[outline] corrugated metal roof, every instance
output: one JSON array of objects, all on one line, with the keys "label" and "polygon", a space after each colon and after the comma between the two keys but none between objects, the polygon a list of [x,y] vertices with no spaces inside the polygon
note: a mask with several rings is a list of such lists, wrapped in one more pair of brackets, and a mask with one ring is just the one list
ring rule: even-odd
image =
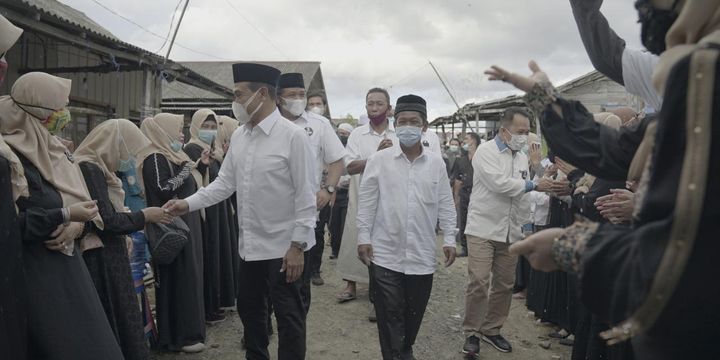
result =
[{"label": "corrugated metal roof", "polygon": [[[232,64],[243,61],[198,61],[196,62],[178,62],[182,65],[219,84],[231,89],[234,87],[232,72]],[[312,80],[320,68],[320,62],[310,61],[287,62],[267,61],[255,61],[258,63],[274,67],[284,73],[295,72],[303,74],[305,82],[306,88],[309,87]],[[164,99],[205,98],[219,98],[215,94],[202,90],[194,88],[190,89],[179,87],[163,80],[163,86],[162,93]]]},{"label": "corrugated metal roof", "polygon": [[52,16],[62,21],[72,24],[90,32],[113,41],[122,42],[112,34],[112,33],[95,22],[82,12],[55,0],[19,0],[23,3],[41,12]]}]

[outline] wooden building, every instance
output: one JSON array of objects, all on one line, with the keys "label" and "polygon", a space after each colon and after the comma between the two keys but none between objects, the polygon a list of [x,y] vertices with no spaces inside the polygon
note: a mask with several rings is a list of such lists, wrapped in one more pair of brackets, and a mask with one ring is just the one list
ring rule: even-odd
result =
[{"label": "wooden building", "polygon": [[231,96],[231,90],[208,79],[180,64],[122,41],[81,12],[55,0],[1,0],[0,5],[0,14],[25,31],[14,47],[7,52],[6,58],[10,66],[5,83],[0,88],[0,94],[8,94],[13,83],[22,74],[34,71],[41,71],[73,80],[69,106],[73,120],[60,136],[71,139],[77,144],[97,123],[110,118],[126,118],[139,123],[144,118],[160,112],[162,93],[162,82],[181,83],[221,96]]}]

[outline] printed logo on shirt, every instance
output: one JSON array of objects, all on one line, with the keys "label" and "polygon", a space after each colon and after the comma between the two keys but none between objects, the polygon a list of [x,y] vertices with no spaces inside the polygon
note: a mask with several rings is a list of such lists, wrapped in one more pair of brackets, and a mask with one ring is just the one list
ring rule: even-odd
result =
[{"label": "printed logo on shirt", "polygon": [[430,146],[429,142],[426,140],[424,141],[423,142],[423,146],[428,147]]},{"label": "printed logo on shirt", "polygon": [[525,170],[521,171],[520,172],[522,179],[528,180],[527,179],[528,175],[528,171],[523,171]]},{"label": "printed logo on shirt", "polygon": [[306,132],[308,136],[312,136],[314,132],[312,128],[310,127],[305,127],[304,129]]}]

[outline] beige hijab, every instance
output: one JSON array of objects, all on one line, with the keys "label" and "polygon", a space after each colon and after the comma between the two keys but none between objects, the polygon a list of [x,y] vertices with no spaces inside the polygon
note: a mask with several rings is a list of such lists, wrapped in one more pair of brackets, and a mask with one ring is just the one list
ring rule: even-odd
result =
[{"label": "beige hijab", "polygon": [[0,55],[1,55],[8,51],[16,42],[21,35],[23,31],[22,29],[12,24],[11,22],[1,15],[0,16]]},{"label": "beige hijab", "polygon": [[151,144],[142,151],[138,158],[144,160],[148,156],[155,153],[163,154],[170,162],[176,165],[180,165],[186,162],[193,162],[184,151],[173,151],[170,145],[173,140],[176,140],[182,130],[184,122],[184,116],[180,115],[165,113],[160,113],[151,118],[148,118],[143,121],[140,128],[142,132],[151,143]]},{"label": "beige hijab", "polygon": [[216,118],[218,119],[218,134],[216,138],[216,143],[215,145],[216,149],[223,149],[223,144],[229,143],[235,130],[239,127],[239,122],[231,117],[222,115],[218,115]]},{"label": "beige hijab", "polygon": [[[146,118],[141,124],[140,129],[150,142],[150,145],[141,150],[137,157],[139,161],[138,166],[138,175],[142,184],[142,168],[144,160],[149,156],[155,153],[159,153],[165,156],[167,160],[176,165],[181,165],[185,162],[195,164],[183,150],[177,152],[173,151],[170,145],[177,137],[182,130],[184,123],[184,116],[180,115],[165,113],[160,113],[151,118]],[[192,174],[199,189],[203,184],[203,179],[201,174],[196,169],[192,169]]]},{"label": "beige hijab", "polygon": [[125,212],[124,199],[124,193],[121,180],[115,175],[121,159],[135,158],[138,153],[149,146],[150,142],[143,134],[138,127],[128,120],[124,119],[112,119],[103,122],[92,130],[78,147],[74,154],[77,161],[81,162],[85,161],[94,163],[103,171],[108,187],[109,197],[116,211]]},{"label": "beige hijab", "polygon": [[[38,170],[44,179],[51,184],[60,193],[64,207],[91,199],[80,169],[63,144],[43,127],[39,119],[46,119],[54,109],[62,109],[67,105],[71,86],[70,80],[39,72],[31,72],[20,77],[12,87],[10,96],[0,97],[0,131],[8,145],[31,162]],[[82,249],[88,249],[103,246],[98,237],[90,232],[82,241]],[[104,225],[99,214],[93,221],[99,229],[103,229]],[[72,256],[72,247],[64,253]],[[17,105],[16,101],[25,104],[22,109]]]},{"label": "beige hijab", "polygon": [[[666,51],[661,54],[659,62],[653,74],[653,82],[660,95],[664,93],[666,82],[674,65],[703,44],[711,42],[720,44],[720,2],[704,0],[680,0],[677,5],[679,16],[666,35]],[[655,0],[654,4],[661,8],[669,9],[674,1],[666,0]]]},{"label": "beige hijab", "polygon": [[[11,96],[0,97],[0,131],[9,145],[17,152],[21,154],[37,167],[43,178],[55,187],[61,194],[65,206],[91,199],[89,195],[81,172],[76,162],[72,161],[63,144],[53,136],[44,128],[39,119],[45,119],[52,113],[52,109],[62,109],[67,105],[72,81],[40,72],[31,72],[20,77],[12,87]],[[17,105],[16,101],[30,106],[23,106],[24,110]]]},{"label": "beige hijab", "polygon": [[[211,109],[198,109],[192,117],[189,131],[191,136],[189,143],[195,144],[199,146],[204,150],[211,151],[211,146],[199,139],[199,132],[203,123],[209,116],[213,117],[218,125],[218,135],[220,131],[220,126],[218,117]],[[222,147],[214,146],[214,150],[211,156],[222,163],[224,153],[223,155]]]}]

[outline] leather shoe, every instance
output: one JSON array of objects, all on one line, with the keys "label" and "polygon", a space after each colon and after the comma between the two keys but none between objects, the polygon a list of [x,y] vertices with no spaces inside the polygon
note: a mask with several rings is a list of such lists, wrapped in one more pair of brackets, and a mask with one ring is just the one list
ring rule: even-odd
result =
[{"label": "leather shoe", "polygon": [[490,344],[499,351],[504,352],[512,352],[512,347],[506,339],[500,335],[483,335],[482,340]]}]

